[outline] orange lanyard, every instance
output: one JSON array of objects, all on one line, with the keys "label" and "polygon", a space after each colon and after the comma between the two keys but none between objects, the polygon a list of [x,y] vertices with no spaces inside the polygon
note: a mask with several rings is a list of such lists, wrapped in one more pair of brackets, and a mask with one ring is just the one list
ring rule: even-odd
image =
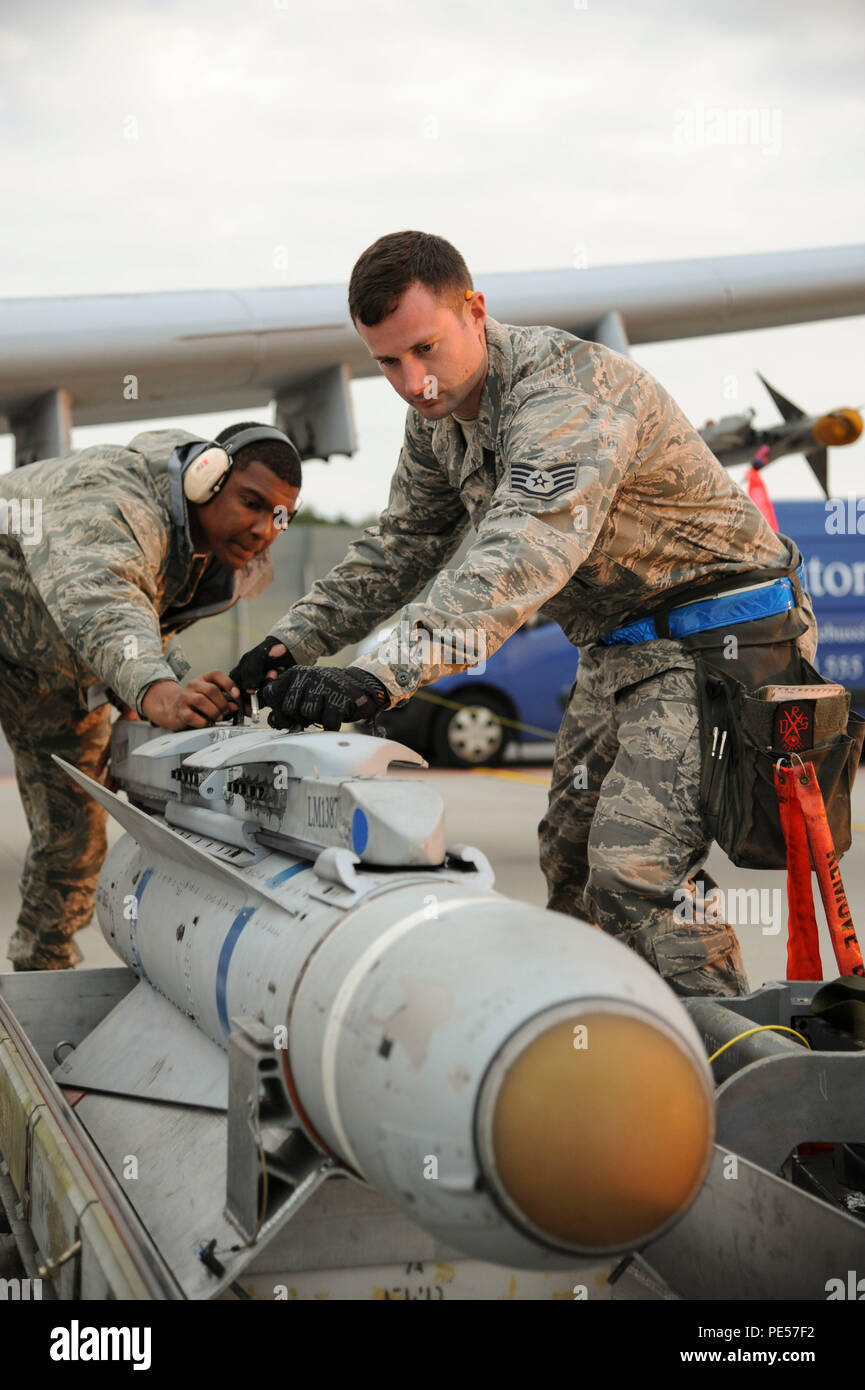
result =
[{"label": "orange lanyard", "polygon": [[841,975],[865,975],[865,968],[848,904],[819,786],[813,765],[794,755],[796,763],[784,768],[780,759],[775,765],[774,776],[782,827],[787,848],[788,885],[788,945],[787,980],[821,980],[823,976],[814,908],[811,875],[812,864],[817,876],[837,965]]}]

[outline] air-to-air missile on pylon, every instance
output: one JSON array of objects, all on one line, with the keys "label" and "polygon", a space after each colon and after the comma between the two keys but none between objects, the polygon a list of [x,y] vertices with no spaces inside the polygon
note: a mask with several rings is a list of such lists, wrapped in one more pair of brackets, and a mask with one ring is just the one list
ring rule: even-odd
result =
[{"label": "air-to-air missile on pylon", "polygon": [[793,454],[804,454],[824,493],[828,498],[828,448],[850,445],[861,437],[863,425],[860,409],[842,407],[818,416],[807,414],[768,383],[761,374],[757,374],[783,417],[783,423],[763,428],[754,428],[753,421],[756,411],[752,408],[742,413],[707,422],[699,433],[717,458],[726,466],[749,463],[758,470],[782,457]]}]

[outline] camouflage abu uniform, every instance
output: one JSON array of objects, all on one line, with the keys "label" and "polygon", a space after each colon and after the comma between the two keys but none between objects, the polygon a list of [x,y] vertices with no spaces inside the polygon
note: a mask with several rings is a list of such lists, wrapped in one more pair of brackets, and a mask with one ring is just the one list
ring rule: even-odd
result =
[{"label": "camouflage abu uniform", "polygon": [[194,555],[180,479],[169,477],[168,463],[175,446],[197,437],[179,429],[139,433],[128,446],[97,446],[21,468],[2,479],[7,522],[17,514],[28,522],[0,537],[0,720],[14,755],[16,774],[31,833],[21,885],[22,906],[8,955],[21,968],[66,968],[82,958],[72,937],[92,916],[97,875],[106,850],[105,811],[50,760],[53,752],[94,776],[109,739],[111,706],[105,702],[105,686],[140,715],[142,697],[155,681],[181,678],[189,667],[178,654],[165,651],[171,636],[194,620],[229,608],[241,595],[258,593],[273,576],[267,553],[238,573]]},{"label": "camouflage abu uniform", "polygon": [[[489,656],[536,610],[557,621],[580,652],[579,675],[559,733],[549,808],[540,828],[541,862],[550,890],[549,907],[588,918],[640,951],[680,993],[737,993],[746,987],[738,942],[728,925],[684,925],[674,914],[677,888],[696,899],[695,878],[710,849],[699,822],[696,690],[693,657],[678,640],[663,639],[627,646],[598,644],[598,637],[656,609],[678,591],[720,592],[744,573],[786,567],[796,554],[791,543],[776,535],[710,451],[660,384],[628,358],[555,329],[514,327],[486,320],[489,368],[470,445],[454,418],[428,421],[409,408],[404,443],[386,511],[275,628],[299,663],[310,663],[361,637],[400,607],[398,630],[483,630]],[[760,670],[781,680],[797,638],[808,657],[816,646],[813,613],[805,595],[801,607],[782,617],[730,629],[743,645],[752,640]],[[466,665],[429,664],[429,639],[395,663],[385,644],[353,664],[378,676],[398,705],[425,684]],[[411,602],[454,553],[472,523],[478,537],[459,570],[440,573],[424,603]]]}]

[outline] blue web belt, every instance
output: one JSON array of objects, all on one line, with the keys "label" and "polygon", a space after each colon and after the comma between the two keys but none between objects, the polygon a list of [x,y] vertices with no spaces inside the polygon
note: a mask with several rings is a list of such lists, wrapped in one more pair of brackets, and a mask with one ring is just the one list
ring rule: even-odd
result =
[{"label": "blue web belt", "polygon": [[[797,603],[791,579],[786,576],[748,590],[695,601],[670,610],[667,615],[671,639],[678,639],[717,628],[751,621],[763,617],[777,615],[795,607]],[[635,644],[659,639],[653,616],[636,620],[599,638],[601,644]],[[796,571],[804,592],[805,588],[804,561]]]}]

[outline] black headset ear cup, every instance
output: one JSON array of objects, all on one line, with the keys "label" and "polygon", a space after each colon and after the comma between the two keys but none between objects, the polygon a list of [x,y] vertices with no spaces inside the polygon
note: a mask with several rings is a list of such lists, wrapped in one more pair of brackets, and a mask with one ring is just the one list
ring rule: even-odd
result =
[{"label": "black headset ear cup", "polygon": [[183,490],[187,500],[199,505],[205,504],[217,494],[224,484],[232,466],[230,457],[224,448],[218,445],[208,445],[186,468],[183,475]]}]

